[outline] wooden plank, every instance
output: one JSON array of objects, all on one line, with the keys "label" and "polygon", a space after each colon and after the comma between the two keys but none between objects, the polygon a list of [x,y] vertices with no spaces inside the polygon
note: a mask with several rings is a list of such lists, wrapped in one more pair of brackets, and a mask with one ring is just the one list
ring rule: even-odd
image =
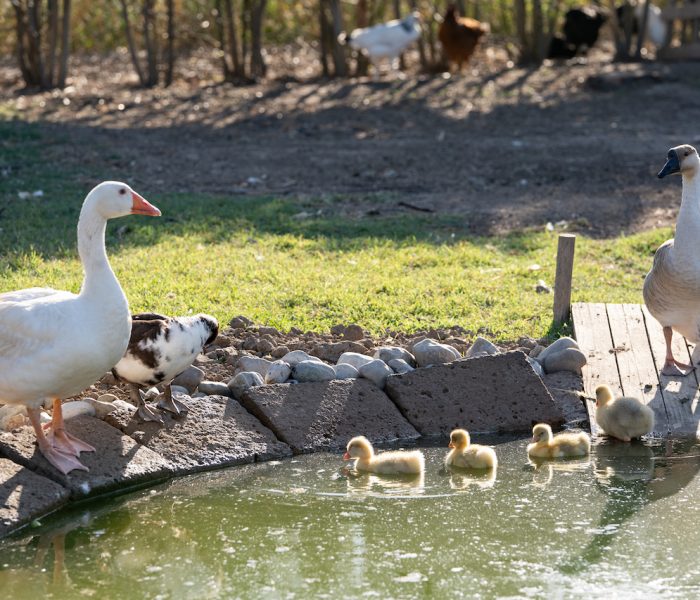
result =
[{"label": "wooden plank", "polygon": [[654,411],[655,419],[654,433],[663,436],[669,434],[670,428],[654,358],[650,346],[643,314],[640,306],[636,304],[606,304],[613,343],[616,349],[616,357],[624,395],[638,398]]},{"label": "wooden plank", "polygon": [[575,337],[582,351],[587,357],[587,364],[582,370],[584,390],[587,397],[586,404],[591,425],[591,432],[595,435],[597,431],[597,425],[595,421],[595,388],[604,383],[610,385],[614,394],[621,395],[622,391],[616,359],[605,304],[575,303],[572,306],[572,317]]},{"label": "wooden plank", "polygon": [[671,46],[661,49],[658,54],[659,58],[665,60],[685,60],[700,59],[700,43],[690,43],[677,46]]},{"label": "wooden plank", "polygon": [[[662,327],[643,305],[642,312],[644,317],[652,351],[659,374],[661,388],[671,433],[691,433],[697,436],[699,415],[697,411],[700,400],[700,390],[698,390],[698,378],[696,370],[685,377],[673,377],[664,375],[660,373],[665,360],[665,343]],[[672,343],[672,349],[675,357],[679,360],[690,361],[691,352],[683,337],[674,332]]]},{"label": "wooden plank", "polygon": [[569,319],[571,307],[571,293],[573,266],[575,249],[576,235],[563,233],[559,235],[556,262],[554,297],[553,307],[554,319],[554,323],[558,325],[564,323]]}]

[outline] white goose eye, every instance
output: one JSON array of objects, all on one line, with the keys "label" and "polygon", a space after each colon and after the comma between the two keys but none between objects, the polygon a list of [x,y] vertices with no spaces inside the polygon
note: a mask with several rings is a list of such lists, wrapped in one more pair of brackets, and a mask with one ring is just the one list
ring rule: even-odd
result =
[{"label": "white goose eye", "polygon": [[126,194],[126,190],[125,188],[121,188],[119,191],[119,194],[122,195]]}]

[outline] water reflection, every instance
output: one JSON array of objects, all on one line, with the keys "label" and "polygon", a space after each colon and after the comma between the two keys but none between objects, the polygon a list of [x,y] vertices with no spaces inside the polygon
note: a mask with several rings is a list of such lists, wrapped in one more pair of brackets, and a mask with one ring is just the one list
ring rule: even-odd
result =
[{"label": "water reflection", "polygon": [[553,459],[532,457],[528,456],[527,461],[528,461],[527,468],[532,471],[532,482],[533,486],[543,488],[548,486],[554,481],[555,473],[571,474],[577,472],[587,470],[591,464],[591,460],[589,456],[577,458],[559,459]]},{"label": "water reflection", "polygon": [[[562,567],[563,572],[575,572],[583,570],[601,561],[616,539],[624,524],[651,503],[678,493],[693,480],[700,470],[700,456],[697,452],[697,447],[689,447],[689,442],[676,441],[676,451],[691,451],[685,455],[674,455],[672,443],[663,442],[653,447],[647,442],[635,441],[629,444],[608,438],[594,447],[594,473],[598,488],[605,492],[607,498],[591,540],[579,555]],[[655,455],[654,448],[663,455]]]},{"label": "water reflection", "polygon": [[395,496],[404,494],[413,496],[425,494],[425,477],[423,472],[417,475],[378,475],[360,472],[350,469],[343,468],[340,473],[346,478],[347,484],[347,490],[349,494],[366,494]]},{"label": "water reflection", "polygon": [[493,487],[497,479],[497,468],[487,470],[461,469],[450,467],[446,467],[450,476],[449,479],[450,489],[455,490],[467,490],[471,488],[489,489]]}]

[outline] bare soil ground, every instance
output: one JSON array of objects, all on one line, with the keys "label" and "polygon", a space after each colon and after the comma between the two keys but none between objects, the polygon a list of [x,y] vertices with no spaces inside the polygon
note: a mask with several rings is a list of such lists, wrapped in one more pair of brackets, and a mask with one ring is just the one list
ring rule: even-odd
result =
[{"label": "bare soil ground", "polygon": [[217,82],[216,62],[202,53],[181,61],[179,81],[169,89],[138,90],[126,54],[74,59],[70,87],[62,92],[30,94],[21,91],[18,72],[8,62],[0,66],[0,94],[20,118],[41,123],[47,161],[88,182],[109,178],[130,180],[151,193],[276,194],[318,201],[337,216],[388,215],[419,209],[459,217],[473,233],[487,235],[564,220],[572,227],[596,236],[610,236],[673,223],[680,200],[679,185],[655,179],[669,147],[682,143],[700,144],[700,104],[697,100],[700,64],[611,64],[609,54],[600,50],[586,59],[547,65],[535,70],[513,67],[506,55],[493,48],[479,52],[467,73],[423,75],[410,68],[404,78],[325,80],[314,77],[319,65],[310,49],[285,48],[273,55],[272,78],[259,84],[238,87]]}]

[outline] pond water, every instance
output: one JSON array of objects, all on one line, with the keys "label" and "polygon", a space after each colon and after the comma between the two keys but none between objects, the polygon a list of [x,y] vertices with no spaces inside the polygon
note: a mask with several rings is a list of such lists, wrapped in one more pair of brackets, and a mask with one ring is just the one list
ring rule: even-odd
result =
[{"label": "pond water", "polygon": [[494,443],[501,463],[495,478],[466,472],[447,472],[442,465],[447,448],[427,447],[425,479],[391,479],[345,473],[340,454],[319,454],[188,477],[155,488],[66,510],[0,544],[0,597],[16,600],[47,598],[431,598],[591,598],[688,598],[700,595],[700,446],[691,443],[597,444],[590,459],[530,464],[525,455],[526,440],[475,437],[477,442]]}]

